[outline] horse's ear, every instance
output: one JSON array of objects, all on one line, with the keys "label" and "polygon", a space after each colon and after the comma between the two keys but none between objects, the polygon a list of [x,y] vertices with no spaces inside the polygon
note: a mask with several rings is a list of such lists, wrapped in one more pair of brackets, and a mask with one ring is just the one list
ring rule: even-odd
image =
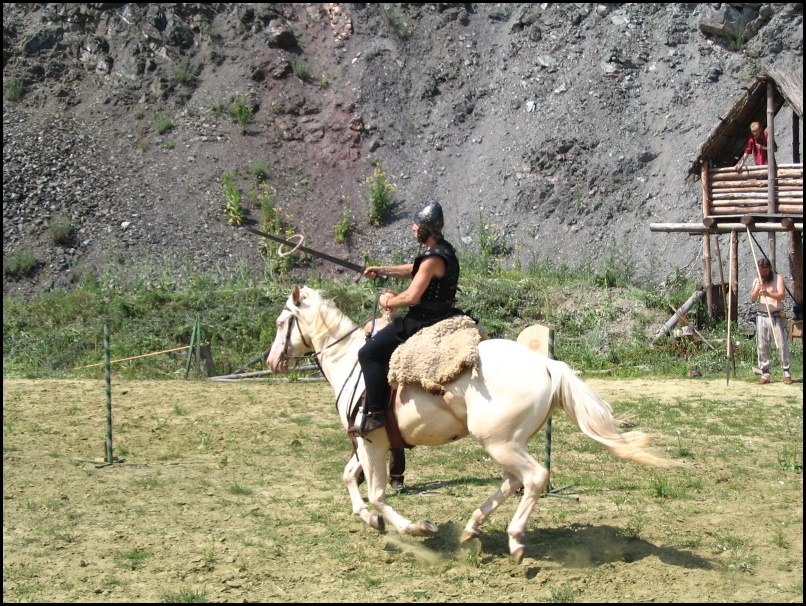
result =
[{"label": "horse's ear", "polygon": [[300,294],[300,290],[298,285],[294,285],[292,291],[292,298],[293,302],[295,305],[299,305],[301,297]]}]

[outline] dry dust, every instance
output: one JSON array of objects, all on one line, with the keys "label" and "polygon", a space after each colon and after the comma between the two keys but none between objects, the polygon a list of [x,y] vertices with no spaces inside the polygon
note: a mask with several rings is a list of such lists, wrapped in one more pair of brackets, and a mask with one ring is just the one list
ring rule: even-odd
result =
[{"label": "dry dust", "polygon": [[[623,463],[584,445],[590,442],[563,418],[556,420],[552,471],[572,480],[580,500],[541,498],[530,522],[525,560],[516,566],[508,556],[505,528],[518,502],[504,504],[485,525],[475,550],[459,549],[458,536],[472,510],[494,491],[499,473],[482,451],[473,459],[475,444],[467,439],[446,450],[469,459],[459,474],[439,464],[438,449],[418,448],[408,452],[407,493],[389,496],[393,505],[413,519],[431,518],[441,529],[432,539],[377,534],[354,517],[340,475],[350,449],[334,415],[332,390],[324,383],[157,381],[116,381],[111,389],[114,454],[125,462],[100,468],[85,459],[103,459],[106,421],[105,384],[100,380],[4,380],[3,547],[3,602],[142,602],[206,600],[220,602],[509,602],[564,601],[597,602],[802,602],[802,472],[780,469],[781,442],[776,432],[802,432],[802,384],[758,386],[737,381],[588,380],[589,384],[614,404],[619,417],[631,417],[643,431],[661,428],[661,419],[645,418],[639,402],[653,399],[702,419],[702,434],[686,424],[687,467],[666,473]],[[720,408],[757,409],[760,426],[714,429]],[[687,494],[661,497],[646,489],[667,480]],[[605,481],[618,476],[621,488],[587,486],[584,479],[599,473]],[[680,436],[659,434],[655,445],[673,455]],[[534,440],[533,453],[542,452],[542,440]],[[795,419],[789,431],[782,418]]]}]

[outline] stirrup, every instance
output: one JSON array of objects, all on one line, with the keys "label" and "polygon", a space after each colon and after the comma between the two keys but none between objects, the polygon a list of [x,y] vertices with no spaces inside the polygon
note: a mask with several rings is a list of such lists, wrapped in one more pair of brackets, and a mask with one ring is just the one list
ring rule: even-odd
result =
[{"label": "stirrup", "polygon": [[346,431],[350,434],[356,435],[363,437],[376,430],[386,426],[386,414],[382,411],[377,412],[370,412],[362,417],[364,418]]}]

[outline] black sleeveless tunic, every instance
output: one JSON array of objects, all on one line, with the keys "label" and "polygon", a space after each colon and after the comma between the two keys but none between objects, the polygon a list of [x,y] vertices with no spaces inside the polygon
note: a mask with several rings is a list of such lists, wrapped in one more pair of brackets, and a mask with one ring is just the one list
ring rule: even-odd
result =
[{"label": "black sleeveless tunic", "polygon": [[416,258],[413,265],[412,276],[416,275],[422,262],[427,258],[435,255],[442,258],[446,267],[446,272],[442,278],[433,277],[430,282],[419,303],[411,307],[401,323],[401,336],[406,339],[424,327],[429,326],[443,319],[464,313],[454,307],[458,285],[460,270],[459,262],[452,245],[445,240],[440,240],[436,245],[428,249],[421,255]]}]

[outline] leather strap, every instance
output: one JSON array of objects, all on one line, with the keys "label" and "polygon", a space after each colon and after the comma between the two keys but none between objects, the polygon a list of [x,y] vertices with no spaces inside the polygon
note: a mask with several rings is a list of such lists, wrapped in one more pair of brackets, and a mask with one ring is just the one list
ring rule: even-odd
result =
[{"label": "leather strap", "polygon": [[399,427],[394,405],[396,392],[396,388],[391,388],[389,400],[387,407],[387,419],[386,428],[391,448],[413,448],[413,446],[408,444],[403,440]]}]

